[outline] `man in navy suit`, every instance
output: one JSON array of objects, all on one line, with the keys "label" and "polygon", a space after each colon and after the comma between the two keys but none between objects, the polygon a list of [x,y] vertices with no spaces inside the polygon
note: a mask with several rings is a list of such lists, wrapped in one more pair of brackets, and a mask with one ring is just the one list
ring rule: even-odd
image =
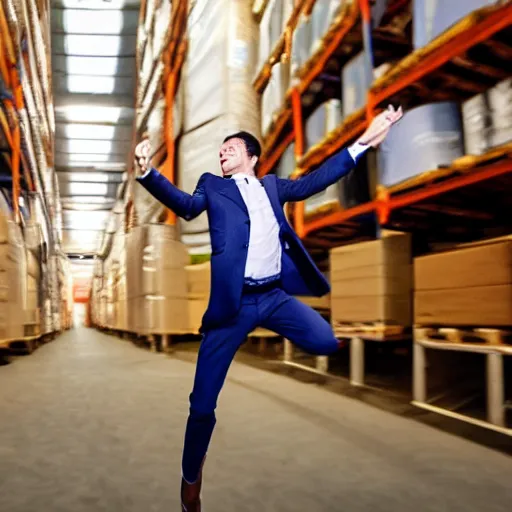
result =
[{"label": "man in navy suit", "polygon": [[200,493],[203,464],[214,428],[217,399],[234,356],[249,334],[259,326],[275,331],[309,353],[328,356],[338,350],[338,343],[328,323],[315,311],[297,300],[293,295],[322,296],[329,292],[329,284],[317,268],[284,216],[283,205],[290,201],[301,201],[327,188],[348,173],[354,166],[359,156],[369,147],[375,147],[383,141],[392,126],[402,115],[401,109],[395,110],[391,106],[375,118],[361,138],[353,145],[330,158],[317,170],[296,180],[280,179],[273,175],[268,175],[259,180],[255,171],[261,151],[260,145],[256,138],[245,131],[227,136],[218,153],[223,177],[208,173],[202,174],[192,195],[181,191],[149,165],[149,141],[142,141],[136,148],[136,158],[141,174],[137,179],[153,196],[184,219],[191,220],[206,210],[208,217],[212,251],[211,258],[211,290],[209,304],[203,318],[201,330],[203,337],[199,351],[193,390],[190,396],[190,411],[186,429],[182,465],[182,508],[188,512],[200,510]]}]

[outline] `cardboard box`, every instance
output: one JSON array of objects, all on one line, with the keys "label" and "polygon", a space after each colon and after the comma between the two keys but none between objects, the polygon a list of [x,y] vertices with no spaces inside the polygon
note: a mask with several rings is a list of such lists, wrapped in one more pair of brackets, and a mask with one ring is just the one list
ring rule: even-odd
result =
[{"label": "cardboard box", "polygon": [[401,272],[404,265],[410,265],[411,261],[411,239],[409,235],[402,233],[385,231],[382,239],[368,242],[364,242],[340,247],[331,250],[330,257],[330,263],[331,279],[334,280],[334,272],[370,266],[383,266],[391,272]]},{"label": "cardboard box", "polygon": [[459,288],[468,288],[480,286],[508,284],[512,283],[512,236],[509,240],[493,241],[485,245],[479,245],[425,256],[415,259],[414,263],[415,285],[415,290],[433,290]]},{"label": "cardboard box", "polygon": [[191,299],[209,299],[211,280],[211,269],[210,262],[206,262],[198,265],[189,265],[184,269],[186,270],[188,298]]},{"label": "cardboard box", "polygon": [[142,277],[142,295],[160,295],[169,298],[187,298],[187,274],[184,267],[178,269],[172,268],[154,268],[145,266],[141,269]]},{"label": "cardboard box", "polygon": [[392,325],[410,326],[412,322],[412,294],[404,296],[382,295],[359,297],[349,297],[343,298],[339,297],[331,299],[331,317],[333,325],[337,323],[352,322],[384,323]]},{"label": "cardboard box", "polygon": [[493,326],[512,326],[512,236],[465,245],[451,251],[416,258],[414,267],[415,277],[415,322],[419,324],[460,325],[484,327]]},{"label": "cardboard box", "polygon": [[405,326],[412,325],[412,291],[411,238],[407,233],[385,232],[382,239],[332,249],[330,255],[331,303],[331,317],[333,324],[348,322],[380,322]]},{"label": "cardboard box", "polygon": [[202,322],[202,318],[208,306],[208,300],[204,299],[193,299],[188,301],[188,322],[189,332],[194,334],[198,333]]},{"label": "cardboard box", "polygon": [[477,287],[439,290],[425,290],[416,292],[414,305],[415,309],[415,323],[426,325],[468,326],[489,327],[512,326],[512,284],[506,285],[482,286]]}]

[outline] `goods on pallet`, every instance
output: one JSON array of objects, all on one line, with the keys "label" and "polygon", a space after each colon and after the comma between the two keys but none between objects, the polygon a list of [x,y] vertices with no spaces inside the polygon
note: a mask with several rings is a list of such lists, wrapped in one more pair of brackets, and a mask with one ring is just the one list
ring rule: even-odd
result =
[{"label": "goods on pallet", "polygon": [[269,131],[272,125],[274,115],[281,109],[284,104],[286,93],[289,87],[290,69],[288,62],[277,62],[272,68],[271,75],[267,85],[262,95],[261,102],[261,133],[265,136]]},{"label": "goods on pallet", "polygon": [[327,32],[331,24],[336,16],[340,11],[343,3],[338,0],[316,0],[310,17],[311,23],[311,44],[310,53],[312,54],[321,46],[322,38]]},{"label": "goods on pallet", "polygon": [[424,46],[434,39],[455,23],[476,9],[495,4],[497,0],[465,0],[461,1],[445,0],[414,0],[413,5],[413,42],[414,48],[420,48]]},{"label": "goods on pallet", "polygon": [[479,94],[464,102],[462,106],[462,115],[464,134],[465,154],[480,155],[484,153],[489,149],[490,145],[489,139],[491,118],[488,107],[487,96],[484,94]]},{"label": "goods on pallet", "polygon": [[283,154],[276,169],[276,174],[278,178],[289,178],[294,171],[296,167],[295,145],[293,142],[289,145],[288,145]]},{"label": "goods on pallet", "polygon": [[368,53],[366,52],[361,52],[354,57],[343,67],[342,74],[342,87],[343,117],[345,118],[349,116],[366,105],[367,99],[367,92],[373,81],[373,73]]},{"label": "goods on pallet", "polygon": [[475,96],[463,103],[462,109],[465,149],[467,154],[481,155],[491,148],[510,142],[512,138],[512,79],[506,79],[484,93]]},{"label": "goods on pallet", "polygon": [[186,266],[187,284],[189,331],[192,333],[197,333],[201,325],[202,319],[208,305],[210,290],[211,269],[210,262],[194,265],[190,265]]},{"label": "goods on pallet", "polygon": [[442,102],[421,106],[413,109],[405,113],[402,119],[393,129],[378,150],[379,175],[380,183],[386,186],[391,186],[427,171],[434,170],[451,164],[453,160],[463,156],[464,151],[459,109],[457,103],[447,102]]},{"label": "goods on pallet", "polygon": [[[134,228],[126,237],[126,278],[123,289],[118,287],[118,314],[127,315],[127,323],[126,330],[149,334],[183,332],[188,316],[186,307],[187,297],[187,285],[185,267],[189,259],[185,245],[175,240],[176,232],[175,227],[163,224],[152,224]],[[118,271],[118,283],[124,283],[119,278],[120,273]]]},{"label": "goods on pallet", "polygon": [[251,14],[251,3],[234,0],[198,0],[191,10],[188,20],[188,32],[189,40],[187,58],[182,75],[184,81],[184,132],[189,132],[221,116],[231,116],[237,119],[253,119],[255,124],[259,122],[258,99],[251,82],[255,71],[257,44],[257,25]]},{"label": "goods on pallet", "polygon": [[331,299],[331,318],[333,325],[344,323],[382,323],[407,327],[412,323],[412,285],[411,238],[409,234],[394,232],[385,232],[382,239],[339,247],[331,250],[330,255]]},{"label": "goods on pallet", "polygon": [[495,147],[512,141],[512,79],[509,78],[499,83],[488,91],[489,103],[491,119],[491,125],[490,146]]},{"label": "goods on pallet", "polygon": [[414,263],[415,285],[415,323],[425,325],[472,326],[485,327],[512,326],[512,236],[462,246],[450,251],[423,256],[415,259]]},{"label": "goods on pallet", "polygon": [[[324,139],[328,133],[339,125],[342,117],[341,108],[341,101],[334,99],[326,102],[318,107],[308,119],[306,123],[305,131],[307,148],[309,149]],[[320,209],[328,208],[334,205],[338,204],[340,195],[340,184],[339,182],[332,185],[325,190],[309,198],[305,202],[305,212],[309,214],[313,213]]]},{"label": "goods on pallet", "polygon": [[301,15],[292,37],[292,46],[291,53],[290,70],[292,77],[296,75],[298,70],[307,62],[311,54],[311,23],[310,18],[303,15]]}]

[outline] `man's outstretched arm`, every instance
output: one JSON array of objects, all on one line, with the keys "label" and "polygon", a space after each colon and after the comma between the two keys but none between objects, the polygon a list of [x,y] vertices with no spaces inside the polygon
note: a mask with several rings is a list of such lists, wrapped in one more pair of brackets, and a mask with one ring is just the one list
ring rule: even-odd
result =
[{"label": "man's outstretched arm", "polygon": [[178,215],[186,220],[192,220],[205,210],[207,203],[204,188],[205,174],[200,178],[193,194],[189,194],[182,191],[174,185],[164,176],[154,169],[150,167],[149,157],[150,149],[148,141],[143,141],[136,148],[135,153],[138,166],[141,174],[136,179],[145,189],[159,201]]},{"label": "man's outstretched arm", "polygon": [[349,148],[344,149],[331,157],[318,169],[296,180],[286,179],[278,179],[277,184],[279,196],[281,203],[292,201],[300,201],[320,192],[335,183],[350,172],[355,165],[359,157],[370,147],[377,147],[386,137],[392,125],[403,116],[401,108],[396,111],[390,106],[387,110],[376,116],[368,128],[356,143]]}]

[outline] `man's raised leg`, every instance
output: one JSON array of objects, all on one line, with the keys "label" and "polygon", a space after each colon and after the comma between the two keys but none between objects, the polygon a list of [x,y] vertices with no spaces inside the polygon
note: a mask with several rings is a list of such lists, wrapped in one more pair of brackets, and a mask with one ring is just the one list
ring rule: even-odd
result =
[{"label": "man's raised leg", "polygon": [[295,298],[288,295],[280,289],[276,294],[269,296],[269,300],[265,307],[265,312],[262,326],[277,333],[290,341],[306,352],[316,355],[329,355],[336,352],[340,348],[340,343],[336,338],[329,323],[316,311]]}]

